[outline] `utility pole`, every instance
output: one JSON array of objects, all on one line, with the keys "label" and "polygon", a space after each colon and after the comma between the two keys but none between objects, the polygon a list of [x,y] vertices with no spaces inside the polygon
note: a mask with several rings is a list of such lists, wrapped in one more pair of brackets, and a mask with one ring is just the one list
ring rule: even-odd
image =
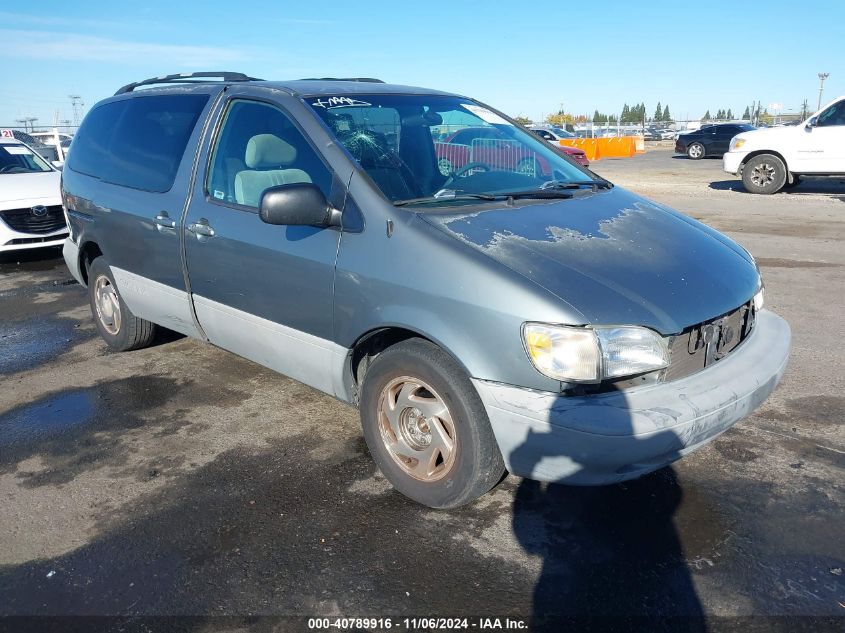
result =
[{"label": "utility pole", "polygon": [[79,113],[81,101],[81,96],[73,94],[68,96],[71,102],[73,113],[74,126],[79,127]]},{"label": "utility pole", "polygon": [[829,73],[825,72],[819,72],[818,75],[820,82],[818,105],[817,109],[818,111],[821,107],[822,98],[824,81],[829,77]]},{"label": "utility pole", "polygon": [[803,102],[802,106],[802,110],[801,119],[803,121],[807,118],[808,110],[808,102],[806,98]]}]

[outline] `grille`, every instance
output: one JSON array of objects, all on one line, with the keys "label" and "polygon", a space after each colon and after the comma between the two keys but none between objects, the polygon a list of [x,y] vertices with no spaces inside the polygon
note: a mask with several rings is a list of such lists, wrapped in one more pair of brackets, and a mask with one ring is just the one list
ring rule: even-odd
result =
[{"label": "grille", "polygon": [[753,329],[756,315],[751,300],[738,308],[720,317],[696,325],[673,337],[669,345],[670,353],[670,364],[663,377],[663,381],[671,381],[691,375],[715,363],[729,355],[746,339]]},{"label": "grille", "polygon": [[31,208],[16,209],[0,211],[0,218],[13,230],[24,233],[41,234],[49,233],[60,229],[66,226],[65,220],[61,205],[46,206],[46,213],[42,216],[35,215]]}]

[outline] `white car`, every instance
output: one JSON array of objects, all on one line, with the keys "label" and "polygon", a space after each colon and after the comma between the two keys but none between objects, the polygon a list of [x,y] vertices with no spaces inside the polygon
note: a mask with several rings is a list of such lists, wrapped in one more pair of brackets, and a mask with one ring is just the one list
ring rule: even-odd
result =
[{"label": "white car", "polygon": [[60,173],[24,143],[14,138],[9,130],[0,130],[0,253],[18,250],[62,245],[68,234],[66,219],[62,207],[60,191]]},{"label": "white car", "polygon": [[725,172],[740,176],[747,191],[762,194],[771,194],[799,183],[801,175],[828,176],[845,174],[845,96],[841,96],[826,105],[800,125],[760,129],[739,134],[731,140],[729,150],[723,157],[723,168]]},{"label": "white car", "polygon": [[565,139],[571,139],[576,138],[576,135],[561,128],[553,126],[534,126],[529,128],[531,132],[557,146],[559,145],[559,141]]},{"label": "white car", "polygon": [[69,147],[73,137],[72,135],[66,133],[42,132],[30,132],[30,136],[31,136],[42,143],[49,146],[56,146],[56,136],[58,136],[59,142],[63,148]]}]

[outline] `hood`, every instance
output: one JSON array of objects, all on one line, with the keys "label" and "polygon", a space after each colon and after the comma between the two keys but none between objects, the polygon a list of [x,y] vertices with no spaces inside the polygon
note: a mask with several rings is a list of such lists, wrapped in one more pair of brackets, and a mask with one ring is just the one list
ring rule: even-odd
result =
[{"label": "hood", "polygon": [[57,171],[16,174],[0,174],[0,208],[11,208],[32,203],[36,200],[43,203],[52,205],[61,204],[60,189],[61,173]]},{"label": "hood", "polygon": [[587,324],[643,324],[667,335],[733,310],[751,298],[759,288],[759,274],[749,254],[724,235],[680,213],[617,188],[568,199],[532,204],[516,208],[497,208],[465,214],[420,214],[427,222],[535,282],[581,312]]},{"label": "hood", "polygon": [[[762,145],[769,145],[772,139],[783,139],[788,136],[807,135],[804,124],[800,124],[797,126],[787,126],[767,128],[762,128],[740,133],[736,137],[745,139],[749,144],[753,143],[755,146]],[[741,151],[746,151],[747,147],[743,147]]]}]

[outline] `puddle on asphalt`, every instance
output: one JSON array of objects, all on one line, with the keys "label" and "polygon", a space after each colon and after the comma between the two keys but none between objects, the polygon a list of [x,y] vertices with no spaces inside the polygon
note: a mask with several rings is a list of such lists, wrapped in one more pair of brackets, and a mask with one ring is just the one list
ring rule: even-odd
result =
[{"label": "puddle on asphalt", "polygon": [[41,318],[27,321],[0,323],[0,375],[14,373],[32,368],[55,357],[80,342],[93,336],[92,332],[75,327],[75,322],[63,319]]},{"label": "puddle on asphalt", "polygon": [[6,415],[0,415],[0,449],[8,449],[23,444],[55,438],[71,431],[92,419],[94,412],[94,406],[88,391],[73,391],[56,395],[28,406],[16,409]]}]

